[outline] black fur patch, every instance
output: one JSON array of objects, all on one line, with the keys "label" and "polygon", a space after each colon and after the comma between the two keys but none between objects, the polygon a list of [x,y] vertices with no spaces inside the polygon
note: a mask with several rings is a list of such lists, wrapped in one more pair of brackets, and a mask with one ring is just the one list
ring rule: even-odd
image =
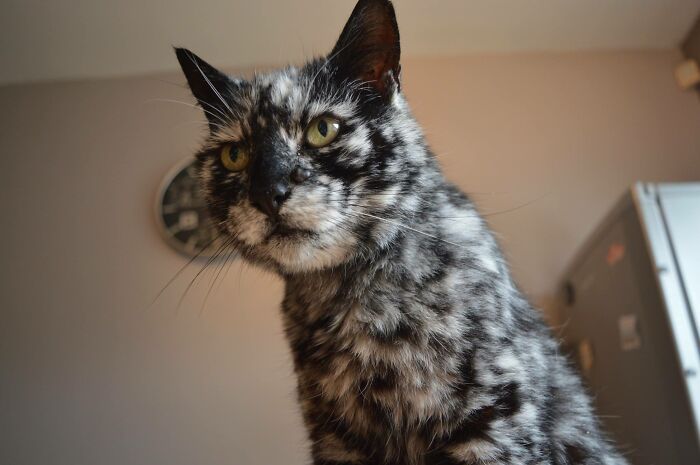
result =
[{"label": "black fur patch", "polygon": [[[282,315],[298,378],[298,390],[315,465],[454,465],[500,463],[578,465],[593,457],[617,465],[625,463],[600,434],[582,385],[556,350],[556,344],[540,317],[513,283],[496,242],[468,196],[446,180],[400,90],[400,39],[392,4],[387,0],[359,0],[332,53],[299,67],[289,67],[244,80],[228,77],[184,48],[176,53],[192,90],[209,121],[210,132],[197,158],[205,196],[217,227],[244,259],[279,274],[286,284]],[[228,171],[218,159],[222,145],[238,143],[248,148],[250,163],[239,171]],[[339,132],[323,144],[310,143],[311,120],[331,117]],[[327,461],[330,456],[343,457],[340,462]]]}]

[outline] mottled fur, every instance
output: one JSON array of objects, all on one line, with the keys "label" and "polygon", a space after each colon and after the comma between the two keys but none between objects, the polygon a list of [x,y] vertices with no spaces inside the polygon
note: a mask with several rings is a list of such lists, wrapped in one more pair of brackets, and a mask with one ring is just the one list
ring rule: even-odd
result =
[{"label": "mottled fur", "polygon": [[[514,284],[493,237],[468,198],[444,178],[400,90],[398,33],[390,1],[360,0],[331,56],[245,80],[228,78],[183,48],[177,53],[192,89],[210,120],[210,134],[198,158],[206,197],[222,232],[245,259],[278,273],[287,282],[282,312],[298,378],[299,398],[310,439],[314,464],[616,464],[625,463],[602,437],[586,394],[541,319]],[[302,167],[309,177],[293,185],[277,216],[266,215],[250,198],[251,183],[273,168],[284,176]],[[304,144],[304,129],[315,116],[332,114],[342,122],[339,137],[327,147],[315,149]],[[253,159],[250,168],[240,174],[227,171],[218,160],[221,145],[232,142],[246,143]]]}]

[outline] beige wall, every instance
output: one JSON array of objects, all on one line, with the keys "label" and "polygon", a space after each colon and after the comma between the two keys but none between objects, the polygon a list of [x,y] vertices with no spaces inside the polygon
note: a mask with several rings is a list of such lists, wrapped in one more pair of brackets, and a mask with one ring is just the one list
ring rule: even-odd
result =
[{"label": "beige wall", "polygon": [[[191,101],[175,76],[145,78],[0,88],[0,211],[4,217],[0,239],[0,463],[27,464],[303,464],[304,438],[295,402],[289,358],[276,309],[282,287],[277,280],[236,262],[205,308],[201,308],[212,275],[206,275],[177,312],[173,307],[190,278],[183,277],[151,308],[150,299],[185,261],[162,242],[155,228],[151,207],[158,182],[170,166],[193,151],[201,134],[199,112],[185,106],[148,100],[162,98]],[[555,289],[557,278],[575,250],[626,187],[635,180],[700,180],[700,105],[694,95],[680,92],[673,83],[672,68],[680,56],[676,52],[546,54],[409,60],[404,65],[405,89],[449,177],[473,195],[496,229],[521,284],[535,298],[544,298]],[[508,213],[497,213],[526,204]]]},{"label": "beige wall", "polygon": [[[534,299],[544,298],[555,291],[557,280],[579,246],[625,189],[635,181],[700,180],[700,106],[693,93],[680,91],[674,83],[673,66],[683,58],[676,52],[663,53],[583,53],[470,57],[462,60],[422,60],[408,67],[405,73],[406,86],[412,105],[444,167],[448,176],[473,196],[497,232],[509,258],[518,281]],[[523,206],[515,211],[500,212]]]}]

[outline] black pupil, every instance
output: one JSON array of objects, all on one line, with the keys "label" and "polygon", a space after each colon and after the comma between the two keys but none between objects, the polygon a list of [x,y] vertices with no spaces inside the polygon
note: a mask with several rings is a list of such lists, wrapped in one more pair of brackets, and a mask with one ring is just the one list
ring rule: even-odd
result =
[{"label": "black pupil", "polygon": [[238,151],[239,151],[237,146],[231,146],[229,153],[229,157],[232,162],[234,162],[237,160],[238,156]]},{"label": "black pupil", "polygon": [[320,120],[317,127],[320,134],[324,137],[326,137],[328,133],[328,126],[326,121],[324,120]]}]

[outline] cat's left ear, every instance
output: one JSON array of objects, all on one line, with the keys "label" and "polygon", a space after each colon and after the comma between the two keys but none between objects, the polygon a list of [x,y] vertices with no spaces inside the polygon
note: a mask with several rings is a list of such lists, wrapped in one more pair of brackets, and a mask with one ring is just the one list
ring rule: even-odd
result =
[{"label": "cat's left ear", "polygon": [[400,37],[394,9],[390,0],[359,0],[353,11],[328,59],[334,63],[342,78],[353,80],[358,79],[369,84],[382,95],[387,96],[400,89]]},{"label": "cat's left ear", "polygon": [[190,89],[202,108],[210,123],[210,126],[222,123],[222,115],[231,115],[230,105],[224,100],[231,95],[235,84],[230,78],[185,48],[175,48],[176,56],[188,82]]}]

